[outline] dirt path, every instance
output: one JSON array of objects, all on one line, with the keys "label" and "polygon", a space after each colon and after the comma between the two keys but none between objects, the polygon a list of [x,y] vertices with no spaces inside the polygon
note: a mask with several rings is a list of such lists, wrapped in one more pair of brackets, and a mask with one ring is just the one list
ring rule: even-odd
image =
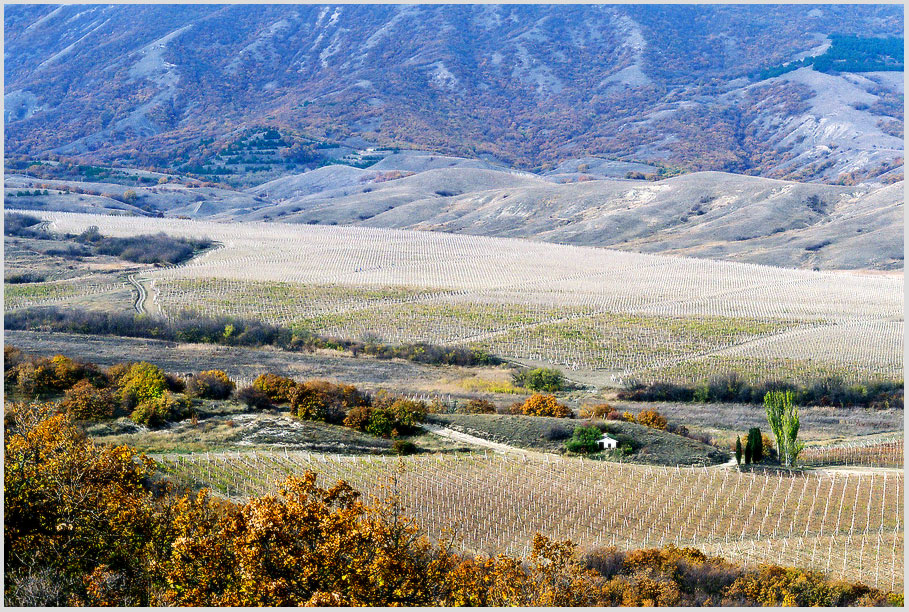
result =
[{"label": "dirt path", "polygon": [[148,298],[148,294],[142,282],[138,281],[133,273],[127,276],[127,280],[137,291],[137,297],[134,306],[134,308],[138,314],[144,314],[146,310],[145,306]]},{"label": "dirt path", "polygon": [[493,442],[485,439],[460,432],[444,427],[423,422],[422,427],[433,434],[459,442],[473,445],[488,448],[500,453],[510,452],[520,454],[539,454],[501,443]]}]

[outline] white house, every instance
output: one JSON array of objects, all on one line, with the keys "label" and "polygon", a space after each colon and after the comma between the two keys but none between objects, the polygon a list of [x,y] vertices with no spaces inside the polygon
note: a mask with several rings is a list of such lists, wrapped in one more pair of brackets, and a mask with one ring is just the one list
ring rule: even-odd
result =
[{"label": "white house", "polygon": [[613,438],[607,434],[605,434],[598,440],[598,446],[600,450],[615,449],[617,448],[617,440]]}]

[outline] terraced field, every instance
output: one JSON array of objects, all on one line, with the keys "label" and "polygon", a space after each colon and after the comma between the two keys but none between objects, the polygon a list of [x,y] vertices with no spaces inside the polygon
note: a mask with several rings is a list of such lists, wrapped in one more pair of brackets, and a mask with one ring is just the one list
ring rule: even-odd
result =
[{"label": "terraced field", "polygon": [[481,346],[512,360],[555,364],[563,368],[591,373],[602,383],[667,374],[692,379],[735,368],[751,378],[789,378],[832,373],[848,378],[902,378],[903,277],[816,272],[485,237],[353,227],[298,226],[273,223],[222,224],[169,219],[111,217],[52,212],[44,214],[56,231],[77,232],[96,224],[104,234],[121,236],[162,231],[181,236],[210,238],[224,245],[182,266],[147,272],[141,277],[159,311],[170,317],[184,310],[259,317],[344,337],[374,336],[390,342],[412,341]]},{"label": "terraced field", "polygon": [[707,553],[751,563],[770,562],[814,569],[888,590],[903,589],[903,475],[895,470],[889,473],[825,473],[790,475],[774,473],[741,473],[720,468],[663,468],[567,459],[552,455],[427,455],[398,459],[314,454],[297,452],[233,453],[156,456],[163,470],[188,484],[206,486],[230,498],[244,498],[274,491],[277,482],[308,469],[319,473],[323,487],[343,478],[368,496],[385,497],[396,491],[406,510],[433,538],[451,530],[467,550],[524,555],[534,533],[573,540],[583,545],[614,545],[624,549],[669,544],[696,546]]}]

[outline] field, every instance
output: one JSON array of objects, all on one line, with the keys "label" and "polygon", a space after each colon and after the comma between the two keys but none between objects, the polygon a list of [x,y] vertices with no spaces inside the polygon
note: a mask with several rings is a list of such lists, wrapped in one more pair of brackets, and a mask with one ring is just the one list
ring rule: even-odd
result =
[{"label": "field", "polygon": [[[491,414],[433,414],[427,419],[431,423],[438,424],[470,435],[524,449],[549,452],[560,452],[566,440],[583,421],[563,418],[529,418],[517,415]],[[626,461],[656,465],[709,465],[726,462],[730,456],[704,443],[660,430],[629,422],[609,421],[606,430],[621,443],[628,442],[634,447],[634,453],[626,457],[612,455],[611,461]]]},{"label": "field", "polygon": [[904,465],[904,441],[903,436],[888,435],[821,446],[808,446],[802,453],[801,460],[806,465],[866,466],[896,468],[902,469]]},{"label": "field", "polygon": [[903,475],[899,473],[813,473],[786,475],[770,472],[741,473],[715,468],[664,468],[560,458],[553,455],[521,454],[426,455],[396,459],[385,457],[364,458],[295,452],[156,455],[160,467],[191,485],[204,485],[235,499],[274,491],[276,481],[305,470],[317,471],[324,486],[342,478],[368,495],[383,497],[397,492],[406,510],[435,538],[450,529],[468,551],[525,553],[534,533],[572,539],[584,546],[607,545],[629,548],[671,544],[696,546],[705,552],[747,562],[769,562],[815,569],[889,590],[903,589]]},{"label": "field", "polygon": [[484,347],[508,359],[529,363],[551,363],[573,372],[576,379],[599,385],[615,385],[630,377],[707,378],[713,373],[739,369],[749,378],[796,378],[832,374],[850,379],[902,377],[903,285],[902,276],[826,273],[493,238],[379,229],[250,223],[233,224],[47,212],[53,230],[75,232],[97,224],[103,234],[119,236],[162,231],[181,236],[211,238],[222,245],[185,265],[146,271],[139,276],[151,295],[152,311],[171,316],[183,311],[251,316],[346,337],[374,336],[389,342],[415,341]]}]

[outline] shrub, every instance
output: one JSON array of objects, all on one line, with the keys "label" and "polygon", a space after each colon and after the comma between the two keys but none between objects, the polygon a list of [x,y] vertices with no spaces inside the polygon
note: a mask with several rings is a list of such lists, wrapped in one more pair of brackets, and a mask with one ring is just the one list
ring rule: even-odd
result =
[{"label": "shrub", "polygon": [[107,379],[104,374],[95,366],[78,362],[61,355],[57,355],[52,358],[34,357],[11,353],[18,363],[5,373],[5,383],[15,384],[22,393],[31,396],[35,396],[54,392],[63,391],[70,388],[83,378],[99,386],[105,386]]},{"label": "shrub", "polygon": [[568,428],[556,423],[552,423],[545,428],[543,434],[546,440],[551,441],[555,441],[564,439],[569,437],[573,434]]},{"label": "shrub", "polygon": [[622,413],[622,415],[621,419],[628,422],[635,423],[636,421],[634,416],[631,412],[627,411],[626,411]]},{"label": "shrub", "polygon": [[409,455],[417,452],[417,446],[413,442],[406,440],[401,440],[395,439],[392,444],[392,450],[399,455]]},{"label": "shrub", "polygon": [[249,408],[260,409],[265,409],[271,406],[269,399],[263,392],[251,386],[245,387],[237,391],[236,396],[237,399],[245,404]]},{"label": "shrub", "polygon": [[14,367],[27,360],[27,355],[19,349],[10,345],[5,345],[4,350],[4,370],[8,371]]},{"label": "shrub", "polygon": [[563,389],[565,383],[563,374],[558,370],[550,368],[537,368],[530,370],[523,370],[512,374],[512,378],[515,385],[523,387],[533,391],[557,392]]},{"label": "shrub", "polygon": [[622,413],[616,410],[611,410],[604,418],[608,420],[619,421],[624,420]]},{"label": "shrub", "polygon": [[254,381],[252,386],[266,395],[270,401],[277,404],[287,403],[291,402],[292,394],[297,385],[295,381],[289,378],[269,373],[265,373],[257,377]]},{"label": "shrub", "polygon": [[387,437],[400,434],[406,435],[414,432],[417,428],[418,424],[424,420],[426,415],[426,406],[421,402],[401,398],[397,399],[381,392],[371,406],[358,406],[349,411],[343,422],[345,426],[351,427],[379,437]]},{"label": "shrub", "polygon": [[67,390],[61,403],[61,408],[74,418],[80,420],[92,420],[112,417],[117,404],[115,397],[109,390],[96,388],[86,380],[82,380],[74,385],[71,389]]},{"label": "shrub", "polygon": [[43,282],[46,280],[46,276],[38,273],[30,272],[25,272],[11,275],[6,277],[4,282],[10,284],[22,284]]},{"label": "shrub", "polygon": [[497,408],[496,412],[499,414],[512,415],[518,415],[523,414],[523,410],[524,402],[514,402],[508,406],[500,408]]},{"label": "shrub", "polygon": [[625,556],[624,552],[619,550],[615,547],[597,547],[587,552],[582,556],[581,561],[582,565],[587,568],[595,571],[606,579],[610,579],[620,572],[623,566]]},{"label": "shrub", "polygon": [[177,398],[169,393],[165,393],[160,396],[145,400],[138,404],[130,416],[131,420],[139,424],[152,428],[160,427],[169,422],[173,422],[189,418],[194,414],[190,402],[184,398]]},{"label": "shrub", "polygon": [[335,384],[321,380],[314,380],[297,385],[291,393],[291,411],[297,416],[303,419],[339,423],[343,421],[348,410],[355,407],[368,405],[368,398],[351,385]]},{"label": "shrub", "polygon": [[472,399],[459,411],[468,414],[492,414],[496,413],[496,406],[490,401],[483,399]]},{"label": "shrub", "polygon": [[664,430],[667,428],[667,420],[655,410],[650,409],[639,413],[636,419],[636,423],[649,427],[657,429]]},{"label": "shrub", "polygon": [[592,418],[596,419],[609,418],[609,415],[615,413],[614,408],[610,405],[606,403],[583,407],[579,412],[579,415],[583,418]]},{"label": "shrub", "polygon": [[535,394],[526,400],[521,408],[523,414],[531,416],[560,417],[565,417],[570,418],[573,412],[565,405],[558,402],[554,396],[550,395]]},{"label": "shrub", "polygon": [[343,424],[348,427],[364,432],[369,424],[372,410],[369,406],[362,406],[350,410],[344,419]]},{"label": "shrub", "polygon": [[168,389],[167,378],[164,372],[156,366],[147,362],[132,363],[129,368],[117,381],[121,401],[128,407],[133,407],[149,400],[156,400],[164,396]]},{"label": "shrub", "polygon": [[575,429],[571,439],[565,443],[566,450],[570,452],[587,454],[596,452],[598,449],[598,442],[602,436],[601,430],[594,426],[582,426]]},{"label": "shrub", "polygon": [[32,215],[17,213],[4,213],[4,234],[8,236],[14,236],[32,238],[46,238],[50,237],[46,232],[40,229],[41,219]]},{"label": "shrub", "polygon": [[196,376],[189,378],[186,384],[186,394],[190,396],[209,399],[223,400],[229,398],[235,387],[235,383],[230,379],[226,373],[220,370],[208,370],[200,373]]}]

